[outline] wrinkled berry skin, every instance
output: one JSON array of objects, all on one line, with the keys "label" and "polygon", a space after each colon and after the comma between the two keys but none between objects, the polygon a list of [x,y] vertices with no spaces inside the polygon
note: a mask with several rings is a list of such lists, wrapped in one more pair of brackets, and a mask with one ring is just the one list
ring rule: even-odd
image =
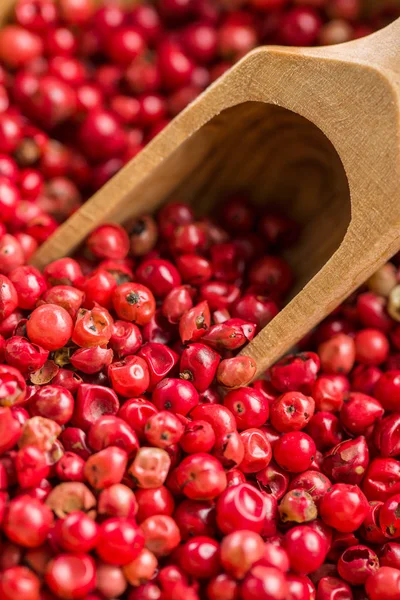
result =
[{"label": "wrinkled berry skin", "polygon": [[217,497],[223,492],[227,485],[226,475],[221,465],[221,463],[211,456],[203,453],[198,453],[187,457],[178,465],[176,476],[177,484],[182,493],[188,498],[194,500],[211,500]]},{"label": "wrinkled berry skin", "polygon": [[304,353],[296,355],[290,355],[277,362],[271,369],[271,382],[274,388],[281,392],[300,391],[309,392],[315,382],[320,366],[320,361],[318,355],[314,353]]},{"label": "wrinkled berry skin", "polygon": [[271,423],[276,430],[280,432],[298,431],[304,428],[308,424],[314,413],[315,407],[315,403],[312,397],[306,396],[300,392],[289,392],[277,397],[272,403],[270,407],[270,419]]},{"label": "wrinkled berry skin", "polygon": [[260,427],[267,421],[269,414],[269,405],[267,400],[263,394],[252,388],[245,387],[237,390],[230,391],[224,398],[224,404],[232,413],[235,417],[237,428],[241,430]]},{"label": "wrinkled berry skin", "polygon": [[180,361],[180,379],[191,381],[199,393],[206,391],[213,382],[220,360],[220,356],[211,348],[203,344],[197,343],[189,345],[182,353]]},{"label": "wrinkled berry skin", "polygon": [[333,482],[338,482],[354,484],[360,484],[364,476],[369,463],[369,451],[368,446],[364,437],[360,437],[342,442],[329,451],[324,457],[322,463],[322,470]]}]

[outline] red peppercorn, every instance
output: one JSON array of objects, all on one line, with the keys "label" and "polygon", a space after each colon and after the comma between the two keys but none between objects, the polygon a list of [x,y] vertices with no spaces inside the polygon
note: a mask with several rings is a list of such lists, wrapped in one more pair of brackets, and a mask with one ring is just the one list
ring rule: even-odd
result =
[{"label": "red peppercorn", "polygon": [[84,383],[79,386],[76,398],[74,414],[72,420],[74,425],[86,431],[91,427],[101,415],[106,414],[115,415],[119,409],[119,401],[116,393],[112,390],[99,385],[89,384]]},{"label": "red peppercorn", "polygon": [[315,443],[318,450],[322,452],[329,450],[341,442],[344,434],[338,418],[333,414],[329,412],[317,412],[310,421],[307,427],[307,433],[311,436]]},{"label": "red peppercorn", "polygon": [[314,413],[315,407],[314,399],[299,392],[288,392],[278,397],[270,404],[270,419],[271,423],[276,430],[282,432],[297,431],[302,429],[307,425]]},{"label": "red peppercorn", "polygon": [[215,351],[203,344],[197,343],[190,344],[182,353],[180,360],[180,378],[191,381],[199,393],[207,390],[212,383],[216,373],[220,361],[220,357]]},{"label": "red peppercorn", "polygon": [[400,404],[400,371],[390,370],[382,374],[382,375],[377,382],[374,389],[374,395],[386,411],[398,411]]},{"label": "red peppercorn", "polygon": [[27,334],[30,340],[47,350],[52,351],[63,347],[72,336],[73,328],[73,323],[71,317],[65,309],[55,304],[45,304],[35,309],[31,314],[27,324]]},{"label": "red peppercorn", "polygon": [[178,467],[176,475],[177,481],[177,485],[185,496],[193,500],[210,500],[219,496],[226,487],[227,482],[225,473],[220,462],[211,456],[204,453],[191,454],[183,460]]},{"label": "red peppercorn", "polygon": [[143,447],[138,450],[135,458],[128,471],[134,482],[141,488],[156,488],[162,485],[165,481],[171,464],[171,460],[168,454],[164,449],[158,448],[149,448]]},{"label": "red peppercorn", "polygon": [[26,446],[18,451],[15,458],[15,462],[17,473],[18,483],[21,488],[30,488],[40,484],[41,480],[48,477],[50,470],[46,460],[46,457],[40,449],[34,446]]},{"label": "red peppercorn", "polygon": [[259,427],[265,423],[269,415],[269,407],[268,402],[263,394],[252,388],[245,387],[238,390],[231,391],[224,397],[224,405],[229,408],[235,417],[236,423],[239,430],[243,430],[253,427]]},{"label": "red peppercorn", "polygon": [[26,395],[26,391],[27,387],[24,378],[16,368],[6,365],[0,365],[0,406],[15,406],[24,402]]},{"label": "red peppercorn", "polygon": [[296,355],[290,355],[277,362],[270,370],[271,376],[271,382],[274,388],[280,392],[301,391],[305,393],[309,392],[315,382],[320,365],[320,361],[318,355],[309,352]]},{"label": "red peppercorn", "polygon": [[393,542],[388,542],[383,545],[379,552],[379,559],[381,566],[387,566],[392,567],[398,569],[400,564],[399,558],[400,556],[400,544]]},{"label": "red peppercorn", "polygon": [[144,325],[150,322],[155,312],[155,300],[153,295],[147,287],[136,283],[124,283],[114,290],[112,299],[114,308],[119,318],[129,321],[133,321],[137,325]]},{"label": "red peppercorn", "polygon": [[51,510],[41,502],[27,495],[22,495],[11,500],[6,511],[3,524],[3,529],[8,538],[15,543],[26,548],[34,548],[39,546],[44,543],[50,530],[53,520],[53,516]]},{"label": "red peppercorn", "polygon": [[210,452],[216,441],[216,437],[213,428],[207,421],[199,420],[194,420],[185,425],[182,437],[180,438],[179,443],[184,452],[188,454],[194,454],[200,452]]},{"label": "red peppercorn", "polygon": [[96,584],[95,571],[95,564],[93,558],[86,554],[60,554],[51,560],[47,567],[45,575],[45,579],[48,586],[53,593],[62,597],[71,599],[83,597],[95,589]]},{"label": "red peppercorn", "polygon": [[289,590],[286,578],[280,570],[273,567],[268,567],[260,565],[252,568],[241,586],[241,592],[243,600],[256,600],[261,597],[267,600],[284,600],[287,596]]},{"label": "red peppercorn", "polygon": [[243,473],[255,473],[267,467],[272,457],[272,453],[271,446],[266,436],[262,430],[254,428],[250,428],[241,432],[240,437],[243,443],[244,449],[244,455],[243,459],[240,463],[240,468]]},{"label": "red peppercorn", "polygon": [[136,558],[140,553],[143,548],[145,541],[144,535],[137,525],[132,520],[120,517],[106,519],[100,526],[98,541],[96,545],[96,551],[100,558],[106,562],[115,565],[123,565],[127,564]]},{"label": "red peppercorn", "polygon": [[159,382],[153,392],[152,400],[155,406],[160,410],[170,410],[171,412],[185,416],[199,403],[199,395],[192,383],[184,380],[170,378],[166,378]]},{"label": "red peppercorn", "polygon": [[262,494],[255,488],[247,484],[241,484],[237,486],[229,487],[218,499],[216,507],[217,522],[219,529],[225,533],[229,533],[239,529],[245,529],[261,533],[266,515],[266,506]]},{"label": "red peppercorn", "polygon": [[180,543],[180,535],[179,530],[174,520],[170,517],[166,515],[156,515],[148,518],[141,523],[140,527],[144,536],[144,543],[147,549],[159,557],[165,556],[171,553]]},{"label": "red peppercorn", "polygon": [[325,494],[320,503],[320,515],[326,524],[342,532],[347,533],[354,531],[359,527],[364,520],[368,512],[368,505],[367,500],[363,493],[357,486],[341,483],[337,483]]},{"label": "red peppercorn", "polygon": [[340,418],[341,422],[347,431],[354,435],[364,433],[369,427],[374,425],[384,414],[384,410],[381,404],[376,399],[360,393],[355,392],[350,394],[348,398],[346,398],[340,412]]},{"label": "red peppercorn", "polygon": [[136,434],[126,422],[117,416],[111,415],[104,415],[99,417],[91,426],[88,432],[88,445],[94,450],[99,451],[110,446],[116,446],[121,448],[131,455],[137,451],[139,447],[139,443]]},{"label": "red peppercorn", "polygon": [[184,544],[182,551],[183,560],[181,562],[182,569],[190,576],[204,579],[208,579],[218,574],[220,570],[219,549],[219,543],[211,538],[204,536],[197,536],[192,538]]},{"label": "red peppercorn", "polygon": [[141,346],[137,354],[139,356],[145,360],[148,366],[150,379],[149,391],[153,391],[156,385],[174,369],[178,362],[178,356],[174,351],[163,344],[154,342],[147,342]]},{"label": "red peppercorn", "polygon": [[139,396],[147,390],[150,382],[149,370],[146,361],[137,356],[128,356],[121,361],[111,364],[108,368],[108,373],[113,389],[119,394],[125,397]]},{"label": "red peppercorn", "polygon": [[235,600],[238,598],[239,590],[239,584],[230,576],[226,574],[222,573],[217,576],[211,579],[207,587],[207,593],[210,600]]},{"label": "red peppercorn", "polygon": [[126,469],[128,456],[126,451],[116,446],[109,446],[90,456],[86,462],[84,471],[84,475],[86,479],[94,489],[102,489],[111,485],[121,482]]},{"label": "red peppercorn", "polygon": [[24,598],[24,600],[36,600],[39,598],[40,590],[40,579],[29,569],[27,567],[15,565],[4,570],[0,576],[0,589],[1,597],[5,600],[12,600],[18,597]]},{"label": "red peppercorn", "polygon": [[379,569],[367,579],[365,586],[366,591],[370,600],[393,600],[400,594],[400,570],[390,567],[384,566]]},{"label": "red peppercorn", "polygon": [[57,521],[56,532],[57,542],[65,552],[89,552],[96,546],[99,534],[99,526],[89,517],[80,511],[72,512],[63,520]]},{"label": "red peppercorn", "polygon": [[294,431],[295,432],[286,433],[274,444],[273,451],[273,455],[278,465],[287,470],[296,473],[304,471],[310,468],[316,453],[316,447],[314,441],[305,433]]},{"label": "red peppercorn", "polygon": [[325,576],[320,579],[317,588],[317,593],[321,600],[332,600],[337,595],[342,595],[343,600],[351,600],[353,596],[352,591],[350,587],[347,583],[340,579],[336,577],[332,576]]},{"label": "red peppercorn", "polygon": [[369,462],[369,450],[365,438],[362,436],[354,439],[345,440],[330,450],[324,457],[321,465],[322,469],[333,481],[338,482],[356,484],[360,484],[366,472]]},{"label": "red peppercorn", "polygon": [[179,442],[184,432],[184,425],[180,419],[175,415],[167,411],[162,411],[150,417],[146,424],[144,431],[148,442],[153,446],[159,447],[164,449]]}]

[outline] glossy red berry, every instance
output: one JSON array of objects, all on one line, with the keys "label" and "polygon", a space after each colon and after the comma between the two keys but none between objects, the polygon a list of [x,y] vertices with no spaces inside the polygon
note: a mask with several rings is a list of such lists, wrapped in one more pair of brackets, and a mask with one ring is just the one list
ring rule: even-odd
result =
[{"label": "glossy red berry", "polygon": [[94,346],[99,346],[106,345],[111,337],[113,329],[113,320],[109,312],[104,308],[96,304],[91,310],[82,308],[78,310],[74,327],[72,334],[72,341],[77,345],[84,348],[90,348]]},{"label": "glossy red berry", "polygon": [[116,517],[105,520],[100,527],[98,540],[96,546],[96,552],[103,561],[115,565],[126,565],[136,558],[140,553],[144,546],[145,540],[142,530],[137,526],[133,520],[121,517]]},{"label": "glossy red berry", "polygon": [[274,388],[280,392],[301,391],[305,393],[309,392],[316,380],[320,365],[319,357],[314,353],[306,352],[298,355],[290,355],[277,362],[270,370],[271,376],[271,382]]},{"label": "glossy red berry", "polygon": [[189,342],[194,342],[200,339],[210,327],[210,311],[207,302],[203,301],[185,312],[182,316],[179,323],[179,332],[182,343],[185,344]]},{"label": "glossy red berry", "polygon": [[329,373],[349,373],[354,365],[356,354],[354,339],[345,334],[339,334],[320,344],[318,352],[321,362],[321,367],[324,372]]},{"label": "glossy red berry", "polygon": [[336,446],[326,453],[322,461],[321,467],[323,471],[332,481],[337,482],[353,484],[360,484],[366,472],[369,462],[369,450],[365,439],[362,435],[357,438],[346,440]]},{"label": "glossy red berry", "polygon": [[179,444],[186,454],[194,454],[200,452],[207,452],[211,451],[216,441],[216,437],[213,428],[207,421],[199,420],[194,420],[188,423],[187,423],[184,429],[183,434],[179,441]]},{"label": "glossy red berry", "polygon": [[146,361],[138,356],[127,356],[122,360],[111,364],[108,368],[108,374],[113,388],[116,393],[125,397],[138,397],[148,389],[150,381],[149,369]]},{"label": "glossy red berry", "polygon": [[396,596],[398,596],[400,592],[400,570],[385,566],[383,566],[368,578],[365,584],[366,591],[370,600],[395,600]]},{"label": "glossy red berry", "polygon": [[294,488],[287,493],[282,499],[279,505],[279,513],[280,519],[283,523],[287,522],[304,523],[314,520],[318,515],[317,508],[311,495],[307,492],[301,489]]},{"label": "glossy red berry", "polygon": [[1,321],[11,315],[18,305],[18,295],[14,285],[10,279],[4,275],[0,275],[0,315]]},{"label": "glossy red berry", "polygon": [[364,520],[368,512],[368,505],[367,500],[362,491],[357,486],[341,483],[337,483],[324,495],[321,501],[319,510],[321,517],[326,524],[341,532],[348,533],[356,530]]},{"label": "glossy red berry", "polygon": [[131,321],[140,326],[145,325],[150,322],[155,312],[155,300],[151,291],[145,286],[138,283],[132,283],[128,282],[117,287],[113,293],[112,301],[115,310],[119,318],[124,320]]},{"label": "glossy red berry", "polygon": [[221,563],[225,571],[236,579],[243,579],[252,566],[263,557],[264,545],[261,536],[250,530],[240,530],[231,533],[225,536],[221,544]]},{"label": "glossy red berry", "polygon": [[263,496],[257,489],[246,483],[230,487],[218,498],[216,508],[217,523],[220,530],[224,533],[230,533],[239,529],[245,529],[260,533],[263,527],[266,514],[266,507]]},{"label": "glossy red berry", "polygon": [[382,375],[377,382],[374,389],[374,396],[381,404],[385,410],[398,412],[400,405],[400,371],[394,370],[390,370],[382,374]]},{"label": "glossy red berry", "polygon": [[114,484],[101,491],[99,495],[97,508],[100,515],[111,517],[121,517],[134,518],[138,510],[138,507],[135,496],[132,490],[125,485],[121,484]]},{"label": "glossy red berry", "polygon": [[98,451],[110,446],[116,446],[121,448],[131,455],[135,453],[139,447],[139,442],[136,434],[128,424],[122,419],[114,415],[104,415],[99,417],[91,426],[89,430],[87,439],[89,445],[93,450]]},{"label": "glossy red berry", "polygon": [[1,597],[5,600],[12,600],[18,597],[22,597],[26,600],[37,600],[40,596],[40,579],[31,570],[24,566],[19,566],[15,565],[3,570],[0,576],[0,589]]},{"label": "glossy red berry", "polygon": [[315,408],[315,403],[312,397],[306,396],[300,392],[288,392],[278,397],[270,404],[270,422],[277,431],[282,432],[298,431],[304,428],[313,416]]},{"label": "glossy red berry", "polygon": [[287,596],[289,589],[285,576],[280,570],[273,567],[259,565],[252,568],[241,586],[241,593],[243,600],[256,600],[261,597],[267,600],[284,600]]},{"label": "glossy red berry", "polygon": [[375,552],[366,546],[358,545],[360,546],[353,546],[344,551],[339,560],[338,565],[338,573],[344,580],[354,586],[363,585],[369,576],[375,573],[379,568],[379,559]]},{"label": "glossy red berry", "polygon": [[157,384],[152,396],[152,400],[155,406],[160,410],[170,410],[171,412],[185,416],[199,403],[199,395],[195,387],[190,381],[170,378],[166,378]]},{"label": "glossy red berry", "polygon": [[172,413],[167,411],[162,411],[150,417],[146,424],[144,431],[146,438],[150,445],[162,448],[166,448],[179,442],[184,432],[184,425],[178,417]]},{"label": "glossy red berry", "polygon": [[105,414],[115,415],[118,411],[120,406],[118,398],[115,392],[109,388],[99,385],[82,383],[79,387],[76,398],[74,414],[72,420],[74,425],[86,431],[87,431],[92,424],[96,422],[99,417]]},{"label": "glossy red berry", "polygon": [[178,466],[176,476],[177,484],[182,493],[187,497],[193,500],[211,500],[217,497],[223,492],[227,485],[226,475],[220,462],[211,456],[204,453],[198,453],[187,456]]},{"label": "glossy red berry", "polygon": [[198,392],[204,392],[209,388],[213,381],[220,361],[220,357],[215,351],[204,344],[196,343],[191,344],[182,352],[180,362],[180,378],[192,382]]},{"label": "glossy red berry", "polygon": [[217,380],[219,384],[229,389],[234,389],[248,385],[252,381],[256,374],[257,368],[255,360],[247,356],[237,356],[232,358],[222,360],[219,365],[217,371]]},{"label": "glossy red berry", "polygon": [[384,415],[384,410],[381,404],[374,398],[358,392],[352,392],[345,400],[340,412],[340,420],[347,431],[354,435],[359,435],[365,432],[369,427],[374,425]]},{"label": "glossy red berry", "polygon": [[170,517],[166,515],[156,515],[148,518],[141,523],[140,527],[144,536],[144,543],[147,549],[151,551],[155,556],[160,557],[170,554],[180,543],[180,535],[179,530],[174,520]]},{"label": "glossy red berry", "polygon": [[61,348],[68,342],[72,335],[73,331],[73,322],[71,317],[65,309],[55,304],[45,304],[33,310],[27,323],[27,335],[32,342],[42,347],[46,350],[53,351]]},{"label": "glossy red berry", "polygon": [[316,453],[316,447],[314,442],[309,435],[301,432],[294,431],[289,433],[285,433],[274,445],[273,450],[273,457],[280,467],[293,473],[301,472],[310,468]]},{"label": "glossy red berry", "polygon": [[95,589],[96,585],[95,568],[95,564],[93,558],[86,554],[60,554],[52,559],[47,566],[45,576],[46,583],[50,590],[55,594],[65,598],[76,599],[86,596]]},{"label": "glossy red berry", "polygon": [[272,461],[268,466],[257,473],[256,476],[257,485],[261,491],[271,495],[278,500],[282,499],[288,488],[290,480],[289,474],[285,470],[281,469]]},{"label": "glossy red berry", "polygon": [[96,522],[81,511],[72,512],[63,520],[57,521],[56,530],[56,534],[57,542],[65,552],[89,552],[96,546],[99,533],[99,527]]},{"label": "glossy red berry", "polygon": [[239,430],[248,429],[254,427],[256,428],[261,426],[267,421],[269,414],[269,405],[267,400],[263,394],[255,389],[246,387],[231,391],[224,397],[224,404],[232,413],[235,417],[236,423]]},{"label": "glossy red berry", "polygon": [[263,431],[256,428],[251,428],[242,431],[240,435],[244,448],[244,456],[239,466],[243,473],[255,473],[267,467],[272,457],[272,452],[271,445]]},{"label": "glossy red berry", "polygon": [[325,542],[320,534],[307,525],[301,525],[295,527],[287,532],[284,542],[284,546],[288,554],[292,570],[300,574],[308,574],[320,567],[324,562],[327,550]]},{"label": "glossy red berry", "polygon": [[184,544],[182,551],[183,560],[181,561],[181,565],[184,571],[190,576],[200,578],[208,579],[218,574],[220,570],[219,547],[219,543],[214,539],[204,536],[197,536],[192,538]]},{"label": "glossy red berry", "polygon": [[86,462],[84,470],[84,476],[94,490],[99,490],[107,487],[113,484],[120,483],[124,475],[126,469],[128,456],[126,451],[116,446],[110,446],[90,456]]},{"label": "glossy red berry", "polygon": [[159,448],[141,447],[138,451],[133,462],[130,466],[128,472],[134,483],[140,487],[145,489],[150,488],[156,488],[164,484],[171,464],[171,460],[167,452],[163,449]]},{"label": "glossy red berry", "polygon": [[15,464],[17,472],[18,483],[20,487],[24,489],[34,487],[40,484],[40,482],[48,477],[50,470],[45,454],[38,448],[34,446],[26,446],[18,451],[15,460]]},{"label": "glossy red berry", "polygon": [[39,546],[44,543],[50,530],[53,520],[53,516],[50,508],[39,501],[27,495],[23,495],[13,499],[9,504],[4,518],[3,527],[3,531],[11,541],[26,548],[34,548]]}]

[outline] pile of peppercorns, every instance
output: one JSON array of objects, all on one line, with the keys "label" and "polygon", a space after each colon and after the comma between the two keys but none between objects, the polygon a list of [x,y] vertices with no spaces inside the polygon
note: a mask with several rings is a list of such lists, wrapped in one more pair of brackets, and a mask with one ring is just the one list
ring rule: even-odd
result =
[{"label": "pile of peppercorns", "polygon": [[127,10],[114,1],[98,7],[93,0],[16,0],[12,23],[2,27],[0,36],[0,232],[9,234],[0,238],[0,271],[4,255],[13,256],[15,266],[22,264],[81,203],[102,185],[143,148],[145,144],[206,87],[246,53],[259,44],[272,43],[307,45],[341,42],[365,35],[382,26],[399,14],[400,9],[390,10],[391,0],[380,0],[376,8],[367,12],[361,0],[158,0],[154,2],[133,2]]},{"label": "pile of peppercorns", "polygon": [[123,9],[113,3],[96,8],[90,0],[18,0],[13,24],[0,30],[0,600],[51,600],[399,600],[400,592],[400,257],[385,265],[364,286],[300,343],[295,354],[285,357],[252,384],[257,365],[239,352],[280,311],[294,278],[281,252],[296,244],[301,231],[288,216],[254,207],[245,191],[225,197],[220,213],[199,219],[183,200],[164,206],[156,216],[144,215],[126,228],[107,223],[96,229],[76,256],[51,262],[42,273],[26,264],[36,249],[82,202],[139,151],[180,110],[235,61],[259,43],[311,44],[343,41],[366,34],[397,15],[383,7],[364,21],[359,0],[164,0]]},{"label": "pile of peppercorns", "polygon": [[220,219],[196,218],[190,206],[176,202],[163,207],[155,219],[148,214],[135,220],[127,231],[118,225],[106,224],[94,230],[77,256],[51,262],[42,273],[30,265],[7,269],[0,282],[0,517],[2,536],[0,551],[0,598],[5,599],[47,600],[51,598],[99,600],[123,598],[130,600],[337,600],[397,600],[400,593],[400,462],[400,305],[399,273],[395,263],[387,263],[363,288],[301,342],[298,353],[284,357],[252,385],[256,364],[238,353],[278,312],[294,278],[281,253],[302,235],[294,221],[273,211],[259,212],[243,192],[226,198]]}]

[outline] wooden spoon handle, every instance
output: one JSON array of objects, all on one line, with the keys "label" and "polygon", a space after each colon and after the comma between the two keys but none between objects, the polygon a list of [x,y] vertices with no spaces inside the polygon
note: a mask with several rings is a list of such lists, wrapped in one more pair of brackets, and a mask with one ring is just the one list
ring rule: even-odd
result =
[{"label": "wooden spoon handle", "polygon": [[400,75],[400,18],[384,28],[365,37],[341,44],[324,47],[305,48],[304,52],[308,55],[318,56],[322,58],[333,58],[360,63],[368,64],[372,67],[384,68]]}]

